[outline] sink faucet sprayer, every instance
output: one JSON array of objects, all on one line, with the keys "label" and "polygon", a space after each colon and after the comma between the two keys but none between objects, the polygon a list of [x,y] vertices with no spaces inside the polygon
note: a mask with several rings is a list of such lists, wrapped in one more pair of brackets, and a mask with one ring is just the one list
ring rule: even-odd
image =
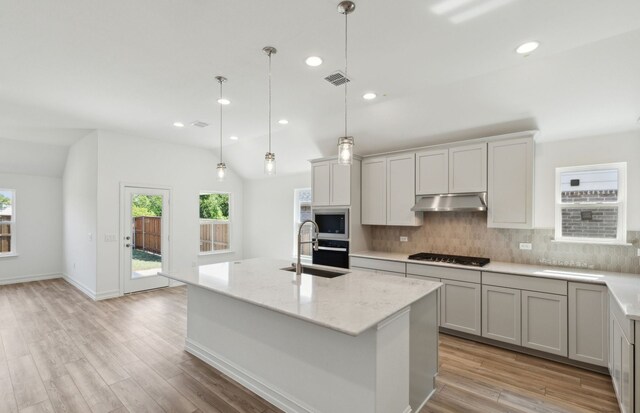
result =
[{"label": "sink faucet sprayer", "polygon": [[[316,222],[312,220],[306,220],[301,223],[298,232],[297,257],[296,270],[296,275],[302,275],[301,252],[301,244],[312,244],[314,251],[318,251],[318,240],[319,228]],[[314,225],[316,234],[316,238],[317,239],[313,240],[313,232],[311,241],[302,242],[302,229],[306,223],[310,223]]]}]

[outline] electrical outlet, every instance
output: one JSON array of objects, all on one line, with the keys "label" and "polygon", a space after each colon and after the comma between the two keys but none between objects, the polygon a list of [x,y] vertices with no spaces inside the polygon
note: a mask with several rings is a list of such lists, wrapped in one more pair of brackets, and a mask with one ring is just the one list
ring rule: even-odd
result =
[{"label": "electrical outlet", "polygon": [[532,250],[532,244],[530,243],[520,243],[519,245],[519,249],[522,250]]},{"label": "electrical outlet", "polygon": [[406,236],[400,236],[400,242],[408,242],[408,237]]},{"label": "electrical outlet", "polygon": [[105,234],[104,237],[104,241],[107,242],[116,242],[117,240],[116,234]]},{"label": "electrical outlet", "polygon": [[88,233],[88,239],[90,242],[93,241],[93,235],[92,233]]},{"label": "electrical outlet", "polygon": [[637,256],[640,256],[640,248],[638,248],[637,251]]}]

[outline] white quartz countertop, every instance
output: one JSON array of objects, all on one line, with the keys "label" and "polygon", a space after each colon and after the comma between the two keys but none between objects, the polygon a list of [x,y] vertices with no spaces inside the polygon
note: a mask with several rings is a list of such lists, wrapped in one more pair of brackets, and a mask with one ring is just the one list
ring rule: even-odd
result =
[{"label": "white quartz countertop", "polygon": [[356,270],[332,279],[308,275],[296,276],[294,272],[288,272],[280,269],[290,266],[290,262],[282,260],[262,258],[206,265],[182,271],[161,272],[160,275],[191,285],[200,287],[259,306],[354,336],[358,335],[439,288],[441,283],[423,280],[397,277]]},{"label": "white quartz countertop", "polygon": [[437,266],[489,272],[558,279],[575,282],[603,284],[607,286],[611,294],[618,303],[625,315],[631,319],[640,320],[640,274],[632,274],[560,267],[499,262],[491,262],[483,267],[475,267],[442,263],[437,263],[413,260],[408,259],[408,254],[376,251],[361,251],[349,254],[353,257],[358,257],[403,262],[421,265]]}]

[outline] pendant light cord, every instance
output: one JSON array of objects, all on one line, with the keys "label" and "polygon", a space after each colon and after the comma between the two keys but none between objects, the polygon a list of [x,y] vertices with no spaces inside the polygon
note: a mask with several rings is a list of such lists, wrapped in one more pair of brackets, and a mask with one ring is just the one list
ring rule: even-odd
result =
[{"label": "pendant light cord", "polygon": [[268,106],[269,110],[268,117],[269,123],[268,127],[269,139],[269,145],[268,152],[270,153],[272,152],[271,145],[271,141],[272,127],[271,123],[272,111],[272,95],[271,72],[271,60],[272,52],[269,52],[268,55],[269,60],[268,65],[268,83],[269,87],[268,94]]},{"label": "pendant light cord", "polygon": [[[220,146],[220,163],[224,162],[223,161],[223,109],[223,105],[219,103],[220,119],[220,128],[219,132]],[[220,94],[219,98],[222,99],[223,95],[223,81],[219,79],[220,87]]]},{"label": "pendant light cord", "polygon": [[348,78],[348,13],[345,13],[345,73],[346,79],[344,87],[345,96],[344,97],[345,114],[344,125],[344,136],[347,137],[347,123],[348,115],[347,95],[348,91],[347,90],[349,81]]}]

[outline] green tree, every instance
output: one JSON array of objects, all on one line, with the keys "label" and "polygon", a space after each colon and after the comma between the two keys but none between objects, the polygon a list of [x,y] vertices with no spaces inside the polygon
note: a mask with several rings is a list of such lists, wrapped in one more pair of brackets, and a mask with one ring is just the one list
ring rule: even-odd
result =
[{"label": "green tree", "polygon": [[10,205],[11,205],[11,199],[2,194],[0,194],[0,211],[3,210]]},{"label": "green tree", "polygon": [[162,216],[162,196],[142,195],[137,195],[133,198],[132,205],[132,214],[134,217],[147,216]]},{"label": "green tree", "polygon": [[209,219],[228,220],[229,216],[229,194],[200,194],[200,219]]}]

